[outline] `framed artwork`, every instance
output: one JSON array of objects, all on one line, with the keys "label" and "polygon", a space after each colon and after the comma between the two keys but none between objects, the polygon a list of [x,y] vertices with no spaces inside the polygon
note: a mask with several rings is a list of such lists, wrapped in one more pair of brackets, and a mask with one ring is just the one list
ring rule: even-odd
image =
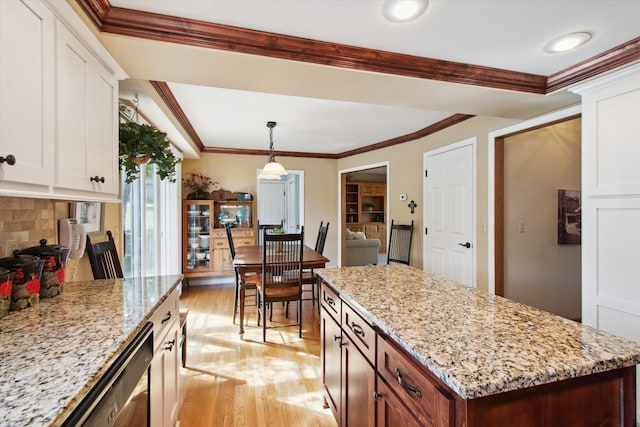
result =
[{"label": "framed artwork", "polygon": [[581,244],[581,190],[566,190],[562,189],[558,191],[558,244],[564,245],[569,244]]},{"label": "framed artwork", "polygon": [[77,223],[84,225],[86,233],[90,235],[100,235],[104,233],[104,204],[99,202],[81,202],[77,203],[70,203],[70,217],[76,219]]}]

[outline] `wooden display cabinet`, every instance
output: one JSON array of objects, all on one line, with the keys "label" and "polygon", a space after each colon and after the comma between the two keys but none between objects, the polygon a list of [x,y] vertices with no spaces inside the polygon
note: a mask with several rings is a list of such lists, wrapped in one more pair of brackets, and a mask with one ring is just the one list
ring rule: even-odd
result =
[{"label": "wooden display cabinet", "polygon": [[213,272],[213,259],[210,234],[211,230],[211,222],[214,211],[214,201],[210,200],[183,200],[183,226],[182,230],[183,242],[183,273],[186,278],[211,276]]},{"label": "wooden display cabinet", "polygon": [[224,227],[225,222],[233,223],[232,234],[235,247],[251,245],[255,244],[255,231],[252,220],[253,212],[253,201],[183,200],[183,226],[182,230],[183,242],[182,260],[183,264],[182,270],[186,281],[190,278],[231,275],[233,274],[233,269],[228,241]]}]

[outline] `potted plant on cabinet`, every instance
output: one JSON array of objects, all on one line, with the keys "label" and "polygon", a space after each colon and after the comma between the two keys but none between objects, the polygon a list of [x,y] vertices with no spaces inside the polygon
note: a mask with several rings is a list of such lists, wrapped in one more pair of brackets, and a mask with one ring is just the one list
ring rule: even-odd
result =
[{"label": "potted plant on cabinet", "polygon": [[181,161],[172,152],[165,133],[148,124],[141,124],[132,121],[120,122],[119,133],[119,161],[120,167],[124,169],[126,183],[130,183],[134,181],[138,178],[141,164],[148,163],[156,165],[156,172],[161,180],[167,179],[171,182],[176,182],[176,165]]}]

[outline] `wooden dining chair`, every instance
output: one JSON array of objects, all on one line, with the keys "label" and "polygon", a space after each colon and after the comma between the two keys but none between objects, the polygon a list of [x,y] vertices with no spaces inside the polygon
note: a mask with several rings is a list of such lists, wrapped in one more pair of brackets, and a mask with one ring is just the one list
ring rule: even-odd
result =
[{"label": "wooden dining chair", "polygon": [[86,237],[86,249],[94,279],[115,279],[124,277],[122,268],[113,237],[112,233],[109,229],[106,233],[108,240],[103,242],[92,243],[88,234]]},{"label": "wooden dining chair", "polygon": [[410,225],[394,224],[394,221],[392,220],[389,238],[389,245],[387,255],[387,265],[390,262],[395,262],[410,265],[410,260],[411,246],[413,230],[413,219]]},{"label": "wooden dining chair", "polygon": [[[319,289],[319,276],[315,273],[313,269],[303,270],[302,278],[303,294],[303,301],[311,299],[314,306],[317,299],[319,301],[318,291]],[[317,253],[323,254],[324,248],[329,227],[329,222],[327,222],[325,226],[321,220],[314,249]],[[311,298],[304,298],[304,292],[311,292]],[[318,303],[318,310],[320,306]]]},{"label": "wooden dining chair", "polygon": [[[245,297],[254,296],[254,303],[247,306],[257,306],[257,288],[256,286],[260,279],[260,275],[256,274],[246,274],[244,277],[244,286],[245,290],[253,290],[255,293],[247,295],[245,292]],[[233,320],[233,324],[235,324],[237,313],[239,308],[240,288],[240,275],[238,269],[234,266],[235,280],[235,292],[234,299]],[[235,258],[236,252],[232,234],[231,227],[229,224],[225,224],[225,230],[228,241],[232,263]]]},{"label": "wooden dining chair", "polygon": [[[262,322],[263,332],[263,342],[266,342],[266,328],[285,327],[298,325],[300,338],[302,334],[302,280],[302,270],[304,239],[304,230],[302,226],[300,233],[292,234],[269,234],[263,231],[263,252],[261,281],[257,284],[258,294],[258,323]],[[266,308],[276,302],[297,302],[297,323],[292,323],[267,326]],[[272,322],[272,311],[268,321]]]},{"label": "wooden dining chair", "polygon": [[[86,237],[86,250],[90,263],[94,279],[115,279],[124,278],[123,272],[112,233],[109,229],[106,233],[108,239],[104,242],[92,243],[88,234]],[[187,322],[188,310],[182,310],[179,314],[179,326],[181,330],[180,344],[182,359],[182,366],[186,366],[187,348]]]}]

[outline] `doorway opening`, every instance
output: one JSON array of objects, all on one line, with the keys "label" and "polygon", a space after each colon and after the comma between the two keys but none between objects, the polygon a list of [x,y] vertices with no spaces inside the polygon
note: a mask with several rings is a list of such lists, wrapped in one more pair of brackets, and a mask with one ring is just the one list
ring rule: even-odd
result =
[{"label": "doorway opening", "polygon": [[489,230],[494,230],[489,235],[489,291],[522,303],[539,308],[570,319],[579,321],[581,316],[581,249],[579,244],[566,244],[565,239],[561,239],[561,225],[557,217],[562,208],[558,195],[562,192],[579,192],[581,183],[580,164],[580,111],[578,106],[568,110],[547,116],[503,130],[489,138]]},{"label": "doorway opening", "polygon": [[[346,239],[347,229],[354,233],[362,233],[361,236],[371,239],[378,239],[380,242],[376,264],[386,264],[387,238],[388,234],[387,225],[389,210],[388,190],[389,176],[389,162],[382,162],[348,169],[340,170],[339,175],[340,189],[339,193],[340,219],[339,231],[340,241],[338,258],[341,266],[346,266]],[[366,263],[373,263],[369,259]]]}]

